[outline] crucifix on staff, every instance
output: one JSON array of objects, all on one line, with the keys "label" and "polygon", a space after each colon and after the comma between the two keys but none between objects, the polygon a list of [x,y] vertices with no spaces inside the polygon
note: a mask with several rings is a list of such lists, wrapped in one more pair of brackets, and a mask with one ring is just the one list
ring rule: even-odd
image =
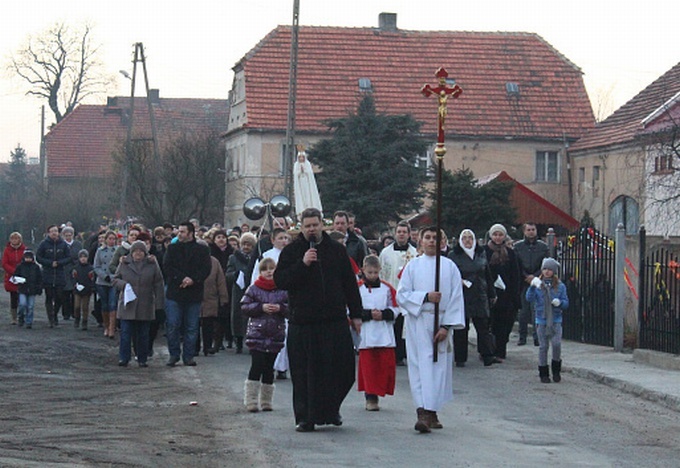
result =
[{"label": "crucifix on staff", "polygon": [[[441,223],[442,186],[443,158],[446,152],[445,144],[445,122],[448,110],[447,107],[449,97],[458,98],[462,92],[462,88],[456,84],[449,86],[447,82],[448,72],[441,66],[435,74],[438,81],[438,86],[433,87],[428,84],[424,85],[421,89],[422,94],[428,97],[432,95],[438,96],[438,121],[437,144],[434,152],[437,160],[436,191],[436,240],[437,248],[435,268],[435,291],[440,291]],[[436,335],[439,328],[439,303],[434,303],[434,331]],[[433,362],[437,362],[438,358],[438,350],[437,343],[434,342]]]}]

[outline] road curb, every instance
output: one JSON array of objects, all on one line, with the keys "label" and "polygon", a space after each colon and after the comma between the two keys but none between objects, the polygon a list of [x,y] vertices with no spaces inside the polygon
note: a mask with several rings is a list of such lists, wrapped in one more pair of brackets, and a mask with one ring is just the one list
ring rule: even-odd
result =
[{"label": "road curb", "polygon": [[613,377],[607,376],[601,373],[589,369],[574,367],[565,367],[564,370],[576,376],[594,381],[611,387],[633,395],[662,405],[675,411],[680,412],[680,398],[660,392],[647,389],[642,386]]}]

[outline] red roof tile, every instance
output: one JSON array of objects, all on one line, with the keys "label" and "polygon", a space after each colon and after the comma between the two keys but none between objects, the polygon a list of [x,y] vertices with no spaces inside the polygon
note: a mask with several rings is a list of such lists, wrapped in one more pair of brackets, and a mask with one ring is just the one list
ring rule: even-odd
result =
[{"label": "red roof tile", "polygon": [[[80,105],[50,130],[46,137],[46,155],[49,178],[60,177],[106,177],[112,174],[113,163],[112,152],[123,147],[127,133],[127,124],[124,115],[129,109],[130,97],[117,97],[115,105]],[[228,101],[213,99],[187,99],[161,98],[159,103],[153,105],[158,131],[159,146],[162,150],[164,142],[184,132],[194,132],[204,128],[215,128],[219,131],[226,127],[228,116]],[[135,98],[134,138],[151,138],[151,129],[145,97]]]},{"label": "red roof tile", "polygon": [[[409,113],[424,124],[422,131],[435,134],[436,118],[436,103],[422,96],[420,89],[425,83],[436,84],[434,72],[442,65],[463,89],[463,95],[450,106],[447,127],[448,135],[531,138],[578,138],[595,123],[580,70],[540,37],[532,33],[384,31],[370,28],[305,27],[299,29],[298,77],[296,126],[298,131],[324,131],[323,119],[342,117],[355,108],[360,98],[358,78],[370,78],[378,111],[397,114]],[[245,68],[246,81],[247,128],[285,129],[286,122],[291,28],[280,25],[268,35],[237,64],[234,69]],[[519,98],[508,96],[506,82],[518,83],[520,91]]]},{"label": "red roof tile", "polygon": [[598,124],[571,147],[570,152],[597,148],[617,144],[625,144],[634,141],[639,132],[643,131],[642,120],[680,91],[680,62],[648,86],[606,119]]}]

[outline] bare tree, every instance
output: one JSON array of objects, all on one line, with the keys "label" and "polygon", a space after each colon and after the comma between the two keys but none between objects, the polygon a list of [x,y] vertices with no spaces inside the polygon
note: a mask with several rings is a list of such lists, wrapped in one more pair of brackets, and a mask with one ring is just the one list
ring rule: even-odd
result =
[{"label": "bare tree", "polygon": [[611,115],[615,109],[613,103],[613,94],[615,89],[615,85],[611,85],[607,87],[598,87],[595,91],[594,96],[593,109],[596,121],[601,122]]},{"label": "bare tree", "polygon": [[123,149],[117,151],[114,157],[119,175],[123,173],[123,166],[127,164],[129,177],[128,182],[128,209],[135,211],[131,214],[140,217],[150,224],[159,224],[165,221],[175,221],[196,217],[203,220],[221,219],[223,210],[224,196],[224,156],[217,131],[207,131],[181,135],[162,147],[160,167],[155,162],[150,144],[146,141],[135,142],[127,158]]},{"label": "bare tree", "polygon": [[91,35],[92,27],[86,24],[81,28],[71,28],[63,23],[58,23],[37,36],[29,36],[25,45],[12,56],[8,68],[25,82],[28,86],[27,94],[46,99],[58,123],[80,103],[89,96],[103,93],[113,79],[104,73],[103,66],[98,57],[100,46],[93,44]]}]

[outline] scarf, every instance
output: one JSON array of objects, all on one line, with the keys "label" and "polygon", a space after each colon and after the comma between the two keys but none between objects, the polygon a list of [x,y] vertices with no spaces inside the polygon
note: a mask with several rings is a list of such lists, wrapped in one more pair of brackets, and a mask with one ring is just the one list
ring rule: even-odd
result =
[{"label": "scarf", "polygon": [[[469,229],[464,229],[461,233],[459,237],[459,245],[471,260],[474,260],[475,253],[476,247],[476,237],[474,233]],[[473,245],[471,248],[467,248],[463,245],[462,238],[465,234],[470,234],[473,239]]]},{"label": "scarf", "polygon": [[277,289],[276,285],[273,279],[265,279],[264,277],[260,276],[255,280],[254,284],[259,288],[266,291],[272,291],[276,289]]},{"label": "scarf", "polygon": [[499,245],[495,243],[490,239],[487,244],[488,248],[492,250],[493,254],[489,260],[489,265],[496,265],[503,264],[507,263],[508,259],[508,253],[507,246],[503,243]]},{"label": "scarf", "polygon": [[550,292],[551,286],[549,282],[544,281],[542,288],[541,287],[544,297],[544,308],[546,319],[546,337],[551,338],[554,334],[554,329],[552,299]]}]

